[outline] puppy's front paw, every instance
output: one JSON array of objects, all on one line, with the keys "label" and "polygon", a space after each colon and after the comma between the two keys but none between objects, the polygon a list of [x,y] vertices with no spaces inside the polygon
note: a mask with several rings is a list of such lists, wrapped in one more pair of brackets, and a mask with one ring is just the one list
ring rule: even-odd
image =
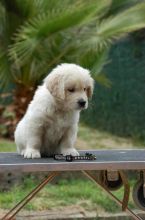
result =
[{"label": "puppy's front paw", "polygon": [[71,149],[63,149],[61,150],[61,154],[65,155],[63,156],[70,155],[75,156],[79,156],[79,155],[78,151],[74,148],[69,148]]},{"label": "puppy's front paw", "polygon": [[30,148],[26,149],[24,153],[23,152],[24,158],[41,158],[41,156],[39,150],[33,149],[28,149]]}]

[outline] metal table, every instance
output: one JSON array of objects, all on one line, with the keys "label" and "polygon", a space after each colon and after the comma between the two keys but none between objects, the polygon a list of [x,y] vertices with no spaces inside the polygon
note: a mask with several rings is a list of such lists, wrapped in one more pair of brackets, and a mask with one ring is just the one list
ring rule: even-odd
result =
[{"label": "metal table", "polygon": [[[123,210],[127,212],[131,215],[133,219],[143,219],[129,209],[127,205],[129,198],[129,185],[126,177],[124,171],[127,170],[138,170],[140,171],[145,170],[145,150],[102,150],[90,151],[90,150],[86,152],[88,152],[96,155],[96,160],[86,161],[75,161],[71,162],[61,161],[57,161],[52,158],[46,158],[48,157],[37,159],[25,159],[21,156],[16,153],[0,153],[0,172],[14,171],[17,172],[42,172],[46,171],[51,172],[46,179],[45,179],[33,190],[13,208],[1,219],[3,220],[14,219],[14,217],[33,197],[49,182],[56,176],[60,174],[60,172],[67,171],[81,171],[88,177],[96,183],[101,187],[121,206]],[[120,176],[124,186],[124,196],[122,201],[117,198],[107,187],[103,182],[99,181],[95,174],[91,171],[103,171],[118,172]],[[80,151],[80,155],[85,154],[86,151]]]}]

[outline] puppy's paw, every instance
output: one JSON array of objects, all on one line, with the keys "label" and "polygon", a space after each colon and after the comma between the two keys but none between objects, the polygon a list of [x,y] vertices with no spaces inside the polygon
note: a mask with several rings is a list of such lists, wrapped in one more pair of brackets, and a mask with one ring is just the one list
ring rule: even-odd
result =
[{"label": "puppy's paw", "polygon": [[21,156],[24,156],[25,152],[25,150],[22,150],[19,152]]},{"label": "puppy's paw", "polygon": [[79,156],[79,155],[78,151],[74,148],[69,148],[71,149],[63,149],[61,150],[61,154],[65,155],[63,156],[70,155],[75,156]]},{"label": "puppy's paw", "polygon": [[23,152],[23,153],[24,158],[33,158],[31,159],[36,158],[41,158],[41,156],[39,150],[33,149],[29,149],[29,148],[24,151],[26,152]]}]

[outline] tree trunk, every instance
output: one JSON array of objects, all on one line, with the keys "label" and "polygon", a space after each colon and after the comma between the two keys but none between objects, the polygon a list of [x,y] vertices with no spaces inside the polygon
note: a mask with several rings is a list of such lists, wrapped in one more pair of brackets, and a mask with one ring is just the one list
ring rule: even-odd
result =
[{"label": "tree trunk", "polygon": [[13,101],[14,101],[13,105],[14,103],[14,110],[17,121],[18,121],[22,118],[25,113],[28,106],[28,105],[32,99],[36,88],[34,87],[27,87],[22,85],[18,85],[15,91],[14,92]]},{"label": "tree trunk", "polygon": [[13,101],[10,105],[9,105],[6,107],[1,105],[0,108],[0,136],[2,137],[14,139],[14,131],[16,127],[17,123],[18,123],[25,113],[28,106],[28,105],[32,99],[36,88],[34,87],[27,87],[23,85],[17,85],[16,89],[13,92],[13,97],[12,95]]}]

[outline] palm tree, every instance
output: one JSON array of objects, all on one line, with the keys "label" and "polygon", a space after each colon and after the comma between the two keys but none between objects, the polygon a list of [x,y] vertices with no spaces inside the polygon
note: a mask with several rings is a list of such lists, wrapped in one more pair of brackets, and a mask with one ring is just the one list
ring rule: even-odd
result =
[{"label": "palm tree", "polygon": [[22,0],[15,0],[11,1],[7,0],[1,0],[0,3],[0,86],[3,92],[11,82],[13,85],[13,105],[17,118],[20,118],[24,113],[28,103],[31,99],[37,85],[52,68],[59,63],[64,62],[72,62],[77,63],[91,69],[92,74],[95,78],[108,84],[108,80],[104,80],[104,75],[101,75],[102,68],[105,63],[112,43],[129,33],[145,27],[145,1],[129,0],[74,0]]},{"label": "palm tree", "polygon": [[11,1],[7,0],[2,0],[0,7],[1,16],[0,21],[1,26],[0,35],[1,44],[0,59],[0,85],[4,90],[11,81],[15,88],[13,96],[16,115],[18,118],[22,116],[26,108],[28,103],[31,99],[38,82],[46,75],[49,70],[58,63],[71,60],[76,51],[77,47],[75,44],[75,40],[81,29],[84,25],[92,23],[97,14],[104,14],[103,12],[109,4],[106,0],[102,0],[100,4],[96,5],[96,1],[94,0],[87,1],[79,0],[76,1],[64,0],[62,5],[62,0],[22,0],[15,0]]}]

